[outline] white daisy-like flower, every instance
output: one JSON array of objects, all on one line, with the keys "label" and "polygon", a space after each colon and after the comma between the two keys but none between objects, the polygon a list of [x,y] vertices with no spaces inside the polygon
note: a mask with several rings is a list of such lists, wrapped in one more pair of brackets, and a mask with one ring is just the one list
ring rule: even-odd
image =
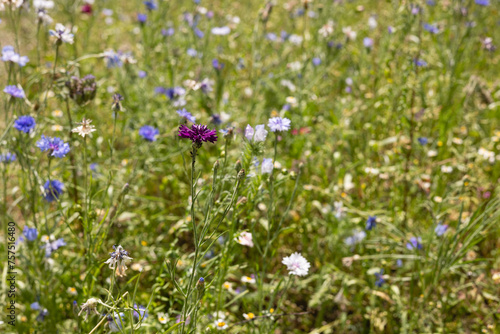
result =
[{"label": "white daisy-like flower", "polygon": [[76,133],[83,137],[90,134],[95,131],[96,131],[95,126],[89,124],[93,121],[92,120],[83,118],[82,123],[76,123],[80,125],[72,130],[73,133]]},{"label": "white daisy-like flower", "polygon": [[226,322],[225,323],[224,319],[217,319],[214,324],[218,331],[219,330],[224,330],[228,328],[228,326]]},{"label": "white daisy-like flower", "polygon": [[295,252],[290,256],[283,259],[282,263],[286,265],[290,275],[304,276],[307,275],[310,267],[310,263],[299,253]]},{"label": "white daisy-like flower", "polygon": [[256,282],[255,278],[253,277],[248,276],[244,276],[241,278],[241,282],[246,283],[255,284]]},{"label": "white daisy-like flower", "polygon": [[110,253],[110,258],[104,263],[109,264],[109,269],[116,269],[116,274],[121,277],[121,276],[125,276],[125,272],[127,268],[125,264],[126,261],[129,261],[133,259],[127,255],[129,255],[127,251],[125,251],[121,245],[118,246],[113,246],[114,252]]},{"label": "white daisy-like flower", "polygon": [[90,298],[83,304],[81,309],[77,316],[80,316],[83,312],[85,315],[85,320],[87,320],[89,316],[89,315],[93,314],[100,315],[100,314],[97,310],[98,303],[99,304],[103,304],[101,300],[97,298]]},{"label": "white daisy-like flower", "polygon": [[255,318],[255,314],[250,312],[248,313],[244,313],[243,316],[246,320],[251,320]]},{"label": "white daisy-like flower", "polygon": [[168,321],[168,315],[164,314],[166,313],[161,312],[157,314],[158,321],[162,324],[166,324]]},{"label": "white daisy-like flower", "polygon": [[441,168],[441,172],[446,173],[451,173],[453,171],[453,167],[452,166],[448,166],[444,165]]},{"label": "white daisy-like flower", "polygon": [[75,296],[79,293],[77,291],[76,288],[72,287],[68,287],[67,291],[68,293],[69,294]]},{"label": "white daisy-like flower", "polygon": [[342,28],[343,33],[344,33],[349,40],[353,41],[355,40],[357,36],[357,32],[353,30],[352,29],[349,25],[348,27]]},{"label": "white daisy-like flower", "polygon": [[325,38],[332,34],[334,30],[334,22],[331,20],[330,19],[323,27],[319,29],[318,33]]},{"label": "white daisy-like flower", "polygon": [[62,24],[61,23],[57,23],[55,27],[55,30],[49,30],[50,35],[55,37],[58,42],[60,41],[66,43],[73,44],[74,40],[74,36],[70,31],[70,29],[66,27]]},{"label": "white daisy-like flower", "polygon": [[242,232],[241,232],[239,236],[236,238],[235,239],[236,242],[244,246],[252,247],[254,246],[252,234],[248,232],[244,231]]}]

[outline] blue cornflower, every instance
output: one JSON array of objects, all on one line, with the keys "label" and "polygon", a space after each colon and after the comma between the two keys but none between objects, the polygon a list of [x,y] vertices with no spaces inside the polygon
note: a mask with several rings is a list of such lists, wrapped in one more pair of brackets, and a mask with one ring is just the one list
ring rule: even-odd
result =
[{"label": "blue cornflower", "polygon": [[31,304],[30,307],[33,310],[40,310],[41,308],[40,304],[37,302],[35,302]]},{"label": "blue cornflower", "polygon": [[16,155],[17,154],[8,152],[4,154],[1,154],[0,157],[0,162],[7,164],[8,164],[15,161],[16,159]]},{"label": "blue cornflower", "polygon": [[418,141],[421,145],[426,145],[428,142],[428,138],[424,137],[420,137],[419,136]]},{"label": "blue cornflower", "polygon": [[168,37],[166,36],[171,36],[175,33],[175,29],[171,27],[167,29],[162,29],[161,32],[162,36]]},{"label": "blue cornflower", "polygon": [[148,0],[143,2],[145,6],[148,10],[156,10],[158,8],[156,3],[153,1]]},{"label": "blue cornflower", "polygon": [[271,41],[276,41],[277,39],[277,35],[274,33],[271,32],[266,34],[266,38]]},{"label": "blue cornflower", "polygon": [[15,98],[25,98],[25,94],[23,89],[22,88],[15,85],[9,85],[5,87],[3,91],[8,94]]},{"label": "blue cornflower", "polygon": [[195,29],[193,30],[196,36],[201,39],[202,38],[204,37],[204,32],[200,30],[200,29],[196,27],[197,28],[193,28]]},{"label": "blue cornflower", "polygon": [[156,141],[156,137],[159,133],[159,130],[151,126],[147,125],[142,127],[141,128],[139,131],[139,135],[140,135],[145,139],[148,141],[152,141],[150,142]]},{"label": "blue cornflower", "polygon": [[33,117],[29,116],[20,116],[19,118],[15,120],[14,124],[14,128],[18,130],[23,132],[28,133],[35,127],[36,123]]},{"label": "blue cornflower", "polygon": [[426,23],[424,25],[424,29],[429,32],[433,34],[437,34],[439,33],[439,29],[436,24],[432,24]]},{"label": "blue cornflower", "polygon": [[366,222],[366,230],[371,230],[376,227],[376,221],[377,217],[375,216],[369,216]]},{"label": "blue cornflower", "polygon": [[366,236],[366,234],[365,232],[361,230],[358,230],[354,232],[353,235],[344,239],[344,243],[348,246],[354,247],[357,243],[361,242]]},{"label": "blue cornflower", "polygon": [[478,5],[485,6],[489,6],[490,3],[489,0],[475,0],[475,3]]},{"label": "blue cornflower", "polygon": [[187,49],[187,55],[191,57],[196,57],[198,54],[196,50],[192,48],[188,48],[190,49]]},{"label": "blue cornflower", "polygon": [[290,129],[291,121],[287,118],[275,117],[268,120],[268,127],[270,128],[272,132],[280,131],[287,131]]},{"label": "blue cornflower", "polygon": [[63,238],[61,238],[51,242],[49,241],[47,241],[44,246],[43,244],[40,248],[44,248],[45,250],[45,257],[50,257],[51,254],[59,248],[66,245]]},{"label": "blue cornflower", "polygon": [[184,108],[180,110],[178,110],[176,111],[180,117],[182,117],[193,123],[195,123],[196,119],[192,114],[185,110],[187,109]]},{"label": "blue cornflower", "polygon": [[447,231],[448,227],[448,225],[440,224],[438,224],[435,229],[435,232],[437,236],[441,236]]},{"label": "blue cornflower", "polygon": [[312,60],[313,65],[315,66],[319,66],[321,63],[321,59],[318,57],[314,57]]},{"label": "blue cornflower", "polygon": [[213,59],[212,61],[212,65],[215,70],[222,70],[224,68],[225,64],[221,62],[220,63],[218,59]]},{"label": "blue cornflower", "polygon": [[137,18],[138,22],[143,24],[144,23],[147,21],[147,15],[142,13],[138,13],[140,14],[137,14]]},{"label": "blue cornflower", "polygon": [[36,319],[36,320],[40,322],[44,321],[45,318],[49,313],[47,309],[42,309]]},{"label": "blue cornflower", "polygon": [[48,202],[52,202],[58,199],[60,195],[64,192],[64,185],[61,181],[55,180],[47,180],[44,186],[45,193],[44,197]]},{"label": "blue cornflower", "polygon": [[412,237],[406,245],[407,250],[422,249],[423,247],[421,243],[421,237]]},{"label": "blue cornflower", "polygon": [[35,127],[36,123],[34,118],[30,116],[20,116],[14,123],[14,128],[18,130],[23,132],[28,133]]},{"label": "blue cornflower", "polygon": [[51,138],[53,137],[47,137],[42,135],[41,139],[35,145],[40,148],[42,152],[50,150],[50,155],[59,158],[63,158],[70,150],[69,144],[64,142],[63,140],[57,137]]},{"label": "blue cornflower", "polygon": [[26,224],[23,229],[23,233],[27,240],[29,241],[33,241],[37,239],[38,235],[37,229],[35,228],[29,228]]},{"label": "blue cornflower", "polygon": [[147,72],[141,70],[141,71],[138,72],[138,77],[142,79],[143,77],[144,79],[147,75]]},{"label": "blue cornflower", "polygon": [[374,274],[376,278],[375,284],[377,287],[381,287],[385,282],[384,278],[383,277],[384,270],[382,269],[381,268],[380,272]]},{"label": "blue cornflower", "polygon": [[21,56],[15,52],[14,47],[9,45],[8,46],[4,46],[2,50],[2,55],[1,60],[5,62],[9,62],[16,63],[20,66],[22,67],[26,65],[30,59],[26,56]]},{"label": "blue cornflower", "polygon": [[120,54],[112,50],[107,50],[109,51],[104,52],[104,56],[106,61],[107,67],[107,68],[111,68],[122,67],[123,63],[122,58],[121,60]]},{"label": "blue cornflower", "polygon": [[416,65],[416,66],[421,67],[425,67],[427,66],[427,62],[421,59],[415,59],[414,62]]},{"label": "blue cornflower", "polygon": [[363,40],[363,45],[367,48],[371,48],[373,45],[373,40],[371,38],[367,37],[366,36]]},{"label": "blue cornflower", "polygon": [[402,267],[403,265],[403,261],[401,259],[397,259],[396,263],[397,267]]},{"label": "blue cornflower", "polygon": [[[142,320],[148,317],[148,312],[145,306],[139,305],[141,306],[137,306],[137,304],[134,304],[134,309],[136,309],[133,314],[134,318],[139,319],[137,320]],[[138,311],[138,312],[136,311],[137,309]]]}]

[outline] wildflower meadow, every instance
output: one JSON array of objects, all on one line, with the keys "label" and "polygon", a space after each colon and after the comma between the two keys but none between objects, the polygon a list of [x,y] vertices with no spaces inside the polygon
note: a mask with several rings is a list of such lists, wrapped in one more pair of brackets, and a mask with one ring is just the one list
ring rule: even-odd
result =
[{"label": "wildflower meadow", "polygon": [[1,293],[0,333],[146,333],[278,333],[500,333],[500,50],[500,0],[270,0],[228,1],[188,0],[0,0],[0,225]]}]

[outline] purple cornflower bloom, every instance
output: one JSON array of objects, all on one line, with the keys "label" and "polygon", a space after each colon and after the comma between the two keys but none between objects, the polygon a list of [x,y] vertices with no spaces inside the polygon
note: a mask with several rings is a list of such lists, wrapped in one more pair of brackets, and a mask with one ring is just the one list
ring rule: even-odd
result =
[{"label": "purple cornflower bloom", "polygon": [[424,29],[429,32],[433,34],[437,34],[439,33],[439,29],[436,24],[431,24],[425,23],[424,25]]},{"label": "purple cornflower bloom", "polygon": [[137,19],[139,23],[144,24],[147,20],[147,15],[142,13],[138,13],[140,14],[137,14]]},{"label": "purple cornflower bloom", "polygon": [[448,227],[448,225],[442,224],[438,224],[435,229],[435,232],[437,236],[441,236],[447,231]]},{"label": "purple cornflower bloom", "polygon": [[195,49],[191,48],[190,47],[187,51],[187,55],[191,56],[192,57],[196,57],[198,53],[197,52]]},{"label": "purple cornflower bloom", "polygon": [[142,137],[148,141],[152,141],[150,142],[156,141],[156,137],[159,133],[159,130],[151,126],[147,125],[140,128],[139,133]]},{"label": "purple cornflower bloom", "polygon": [[27,240],[29,241],[33,241],[37,239],[38,235],[37,229],[35,228],[29,228],[26,224],[23,229],[23,233]]},{"label": "purple cornflower bloom", "polygon": [[8,152],[4,154],[0,154],[0,162],[7,164],[15,161],[16,159],[16,155],[17,154]]},{"label": "purple cornflower bloom", "polygon": [[40,322],[44,321],[45,317],[49,314],[48,310],[44,308],[45,309],[40,310],[40,312],[36,319],[36,320]]},{"label": "purple cornflower bloom", "polygon": [[272,132],[280,131],[287,131],[290,129],[291,121],[287,118],[275,117],[268,120],[268,127],[270,128]]},{"label": "purple cornflower bloom", "polygon": [[321,63],[321,59],[318,57],[314,57],[312,60],[313,65],[315,66],[319,66]]},{"label": "purple cornflower bloom", "polygon": [[205,125],[192,124],[191,129],[184,125],[181,125],[179,129],[179,137],[190,139],[196,146],[201,147],[203,142],[208,142],[215,143],[217,140],[217,134],[216,130],[211,130]]},{"label": "purple cornflower bloom", "polygon": [[223,69],[225,65],[223,65],[225,64],[221,62],[220,63],[218,59],[213,59],[212,61],[212,65],[214,69],[218,71]]},{"label": "purple cornflower bloom", "polygon": [[64,184],[61,182],[57,180],[47,180],[44,186],[45,193],[44,197],[48,202],[52,202],[58,199],[61,194],[63,193],[64,189]]},{"label": "purple cornflower bloom", "polygon": [[138,72],[138,77],[142,79],[143,77],[144,79],[147,75],[147,72],[141,70],[141,71]]},{"label": "purple cornflower bloom", "polygon": [[277,39],[277,35],[274,33],[271,32],[266,34],[266,38],[271,41],[276,41]]},{"label": "purple cornflower bloom", "polygon": [[175,29],[171,27],[167,29],[162,29],[161,32],[162,35],[166,37],[168,36],[172,36],[175,32]]},{"label": "purple cornflower bloom", "polygon": [[145,1],[143,2],[146,7],[147,10],[156,10],[157,8],[157,4],[153,1]]},{"label": "purple cornflower bloom", "polygon": [[376,227],[376,221],[377,217],[375,216],[369,216],[366,222],[366,230],[371,230]]},{"label": "purple cornflower bloom", "polygon": [[41,307],[39,303],[37,302],[33,302],[35,303],[30,304],[30,308],[33,310],[40,310]]},{"label": "purple cornflower bloom", "polygon": [[64,142],[63,140],[57,137],[52,138],[42,135],[41,139],[35,145],[40,148],[42,152],[50,150],[50,155],[59,158],[63,158],[70,150],[69,144]]},{"label": "purple cornflower bloom", "polygon": [[195,123],[196,119],[195,117],[184,108],[180,110],[178,110],[176,111],[179,116],[184,118],[193,123]]},{"label": "purple cornflower bloom", "polygon": [[421,243],[421,237],[412,237],[406,245],[407,250],[422,249],[423,247]]},{"label": "purple cornflower bloom", "polygon": [[15,85],[9,85],[5,87],[3,91],[8,94],[15,98],[25,98],[25,94],[23,89],[22,88]]},{"label": "purple cornflower bloom", "polygon": [[478,5],[485,6],[489,6],[490,3],[489,0],[475,0],[475,3]]},{"label": "purple cornflower bloom", "polygon": [[363,40],[363,45],[367,48],[372,48],[373,46],[373,40],[371,38],[367,37],[366,36]]},{"label": "purple cornflower bloom", "polygon": [[428,142],[428,138],[424,137],[420,137],[419,136],[418,141],[421,145],[426,145]]},{"label": "purple cornflower bloom", "polygon": [[45,243],[47,244],[41,246],[40,248],[44,248],[45,250],[45,257],[50,257],[51,254],[59,248],[66,245],[63,238],[61,238],[52,242],[49,241]]},{"label": "purple cornflower bloom", "polygon": [[427,62],[421,59],[415,59],[414,62],[417,66],[421,67],[425,67],[427,66]]},{"label": "purple cornflower bloom", "polygon": [[193,28],[195,29],[193,30],[196,36],[201,39],[202,38],[204,37],[204,32],[200,30],[200,29],[196,27],[197,28]]},{"label": "purple cornflower bloom", "polygon": [[375,284],[377,287],[381,287],[385,282],[384,278],[383,277],[384,270],[382,268],[379,273],[376,273],[374,274],[376,278]]},{"label": "purple cornflower bloom", "polygon": [[9,45],[4,47],[3,46],[1,60],[5,62],[9,61],[13,63],[17,63],[18,65],[22,67],[26,65],[30,59],[26,56],[21,56],[14,51],[14,47]]},{"label": "purple cornflower bloom", "polygon": [[28,133],[35,128],[36,123],[33,117],[25,115],[26,116],[20,116],[14,123],[14,128],[20,131],[27,133]]},{"label": "purple cornflower bloom", "polygon": [[[136,305],[138,304],[134,304],[134,309],[136,309],[133,313],[134,318],[135,318],[138,320],[142,320],[148,317],[148,312],[145,306],[142,305],[138,306]],[[138,310],[139,312],[135,311]]]}]

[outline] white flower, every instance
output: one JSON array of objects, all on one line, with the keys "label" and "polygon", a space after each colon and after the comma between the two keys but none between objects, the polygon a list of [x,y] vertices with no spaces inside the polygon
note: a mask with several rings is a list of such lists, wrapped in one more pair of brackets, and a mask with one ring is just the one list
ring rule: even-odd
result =
[{"label": "white flower", "polygon": [[75,296],[79,293],[77,291],[76,288],[72,287],[68,287],[67,291],[68,293],[69,294]]},{"label": "white flower", "polygon": [[292,44],[296,45],[300,45],[303,41],[303,37],[295,34],[293,34],[289,36],[289,40]]},{"label": "white flower", "polygon": [[217,319],[214,324],[215,324],[216,328],[219,330],[224,330],[228,328],[228,326],[225,322],[224,319]]},{"label": "white flower", "polygon": [[427,154],[428,157],[433,157],[437,156],[438,152],[434,150],[429,150]]},{"label": "white flower", "polygon": [[211,29],[211,33],[214,35],[228,35],[231,31],[231,29],[229,27],[225,26],[223,27],[215,27]]},{"label": "white flower", "polygon": [[495,153],[492,151],[487,150],[481,147],[478,151],[478,155],[482,157],[483,159],[487,160],[491,163],[494,163],[495,161]]},{"label": "white flower", "polygon": [[308,272],[310,267],[310,263],[299,253],[295,252],[290,256],[283,259],[282,263],[287,266],[287,270],[288,270],[290,275],[305,276]]},{"label": "white flower", "polygon": [[252,234],[248,232],[244,231],[242,232],[241,232],[239,236],[236,238],[235,239],[236,242],[244,246],[252,247],[254,246]]},{"label": "white flower", "polygon": [[368,24],[369,28],[373,30],[374,29],[377,27],[377,22],[375,18],[375,16],[374,18],[373,16],[368,19]]},{"label": "white flower", "polygon": [[96,130],[94,126],[89,124],[93,121],[92,120],[83,118],[82,122],[77,124],[81,125],[73,129],[72,130],[73,133],[78,133],[80,136],[85,137],[85,136],[90,134]]},{"label": "white flower", "polygon": [[98,304],[103,304],[101,300],[96,298],[90,298],[83,304],[78,316],[80,316],[82,312],[85,312],[85,320],[87,320],[89,315],[93,314],[100,315],[100,313],[96,310]]},{"label": "white flower", "polygon": [[164,313],[162,312],[157,314],[158,321],[162,324],[166,324],[168,321],[168,316]]},{"label": "white flower", "polygon": [[13,7],[18,8],[23,4],[23,0],[0,0],[0,11],[6,10],[5,9],[5,5],[8,5]]},{"label": "white flower", "polygon": [[318,33],[324,37],[326,38],[327,37],[332,34],[334,29],[333,28],[334,22],[331,20],[326,24],[320,29],[319,29]]},{"label": "white flower", "polygon": [[56,30],[49,30],[50,35],[56,37],[57,41],[61,41],[65,43],[73,44],[74,40],[74,36],[71,32],[70,34],[70,29],[65,27],[62,23],[57,23],[55,29]]},{"label": "white flower", "polygon": [[343,202],[337,201],[334,202],[335,217],[338,219],[340,219],[344,217],[345,215],[345,210],[343,206]]},{"label": "white flower", "polygon": [[243,317],[247,320],[251,320],[255,318],[255,314],[254,314],[250,312],[251,313],[246,314],[245,312],[243,315]]},{"label": "white flower", "polygon": [[444,165],[442,166],[441,167],[441,172],[446,173],[451,173],[453,171],[453,167]]},{"label": "white flower", "polygon": [[264,158],[262,163],[261,170],[262,174],[270,174],[273,172],[274,166],[273,162],[271,158]]},{"label": "white flower", "polygon": [[353,41],[355,40],[357,36],[357,32],[353,30],[352,29],[349,25],[348,27],[342,28],[343,33],[344,33],[349,40]]},{"label": "white flower", "polygon": [[244,276],[241,278],[241,282],[246,283],[255,284],[256,282],[255,278],[248,276]]},{"label": "white flower", "polygon": [[127,268],[125,264],[126,261],[129,261],[133,259],[127,255],[129,255],[127,251],[125,251],[121,245],[117,246],[119,247],[113,246],[114,252],[110,253],[110,259],[109,259],[104,263],[109,264],[109,269],[115,269],[116,267],[116,274],[119,276],[125,276],[125,272]]},{"label": "white flower", "polygon": [[254,129],[249,125],[248,124],[245,130],[245,136],[249,141],[253,140],[256,142],[261,142],[265,140],[267,136],[268,132],[265,128],[265,125],[261,124],[263,125],[257,125],[255,128],[255,132]]},{"label": "white flower", "polygon": [[50,9],[54,8],[54,1],[48,0],[34,0],[33,3],[33,7],[36,9]]}]

